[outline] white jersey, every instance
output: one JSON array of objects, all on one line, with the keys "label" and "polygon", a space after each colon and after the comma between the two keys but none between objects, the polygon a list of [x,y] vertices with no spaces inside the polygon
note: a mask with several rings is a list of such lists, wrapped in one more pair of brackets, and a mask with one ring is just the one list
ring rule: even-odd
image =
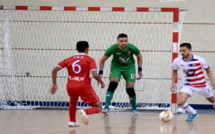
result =
[{"label": "white jersey", "polygon": [[203,73],[202,68],[206,70],[210,68],[209,67],[204,59],[196,55],[192,55],[192,59],[189,61],[183,60],[185,59],[181,56],[177,58],[173,61],[173,71],[181,70],[182,84],[183,85],[190,86],[198,88],[205,87],[207,86],[205,78]]}]

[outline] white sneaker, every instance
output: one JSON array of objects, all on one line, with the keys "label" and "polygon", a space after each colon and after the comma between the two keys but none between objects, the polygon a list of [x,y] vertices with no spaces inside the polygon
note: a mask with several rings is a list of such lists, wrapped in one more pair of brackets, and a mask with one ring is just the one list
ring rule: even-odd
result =
[{"label": "white sneaker", "polygon": [[80,123],[76,122],[69,121],[68,123],[68,127],[76,127],[80,125],[78,124]]},{"label": "white sneaker", "polygon": [[88,125],[89,123],[89,118],[86,114],[86,112],[82,109],[81,109],[76,112],[80,115],[81,115],[82,121],[85,125]]},{"label": "white sneaker", "polygon": [[108,108],[104,108],[103,107],[102,112],[104,115],[108,115],[109,113],[109,109]]},{"label": "white sneaker", "polygon": [[180,114],[186,114],[186,112],[183,108],[179,107],[178,106],[177,113]]},{"label": "white sneaker", "polygon": [[132,110],[132,114],[135,115],[139,115],[139,111],[137,110]]}]

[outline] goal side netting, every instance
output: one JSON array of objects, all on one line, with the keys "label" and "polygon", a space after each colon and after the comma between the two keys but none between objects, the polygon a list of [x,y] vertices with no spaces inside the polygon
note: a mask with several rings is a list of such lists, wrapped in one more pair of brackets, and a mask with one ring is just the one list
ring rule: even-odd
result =
[{"label": "goal side netting", "polygon": [[[142,11],[89,11],[81,10],[71,11],[55,10],[51,11],[39,10],[0,10],[0,107],[3,109],[17,109],[41,107],[68,107],[69,99],[66,89],[66,84],[68,75],[66,69],[60,70],[57,77],[58,89],[55,95],[50,95],[49,90],[52,84],[51,75],[51,71],[60,61],[77,53],[76,48],[77,41],[84,40],[88,41],[90,45],[90,51],[88,55],[95,59],[97,66],[101,58],[108,47],[117,42],[117,35],[125,32],[128,36],[129,42],[137,46],[141,52],[143,59],[143,78],[140,80],[136,80],[135,89],[137,97],[137,106],[139,109],[150,108],[154,109],[160,107],[169,107],[171,103],[171,94],[169,89],[171,84],[172,45],[173,43],[173,32],[177,31],[180,35],[183,19],[174,23],[174,12],[162,12],[156,8],[154,10],[146,12]],[[129,98],[126,92],[125,80],[122,77],[116,90],[111,104],[111,108],[122,109],[126,109],[131,107]],[[103,79],[106,85],[105,89],[101,89],[96,80],[92,79],[92,85],[103,104],[104,104],[107,90],[109,83],[110,65],[112,57],[105,63]],[[84,107],[86,106],[80,98],[79,100],[78,107]],[[182,14],[180,18],[183,18],[184,14]]]}]

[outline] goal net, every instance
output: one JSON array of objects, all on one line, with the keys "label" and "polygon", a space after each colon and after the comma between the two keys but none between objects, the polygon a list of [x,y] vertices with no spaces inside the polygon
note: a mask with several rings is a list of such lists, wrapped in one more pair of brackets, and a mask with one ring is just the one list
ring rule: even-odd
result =
[{"label": "goal net", "polygon": [[[51,75],[51,71],[60,61],[77,53],[76,50],[76,43],[81,40],[85,40],[89,42],[90,46],[90,51],[88,55],[95,59],[98,67],[99,61],[108,47],[117,42],[117,36],[121,33],[126,33],[130,42],[138,47],[143,57],[143,78],[140,80],[136,80],[135,89],[137,97],[137,108],[146,108],[169,107],[171,100],[171,94],[169,89],[171,84],[171,72],[172,54],[173,34],[174,30],[180,33],[183,19],[174,23],[174,12],[166,11],[162,11],[161,8],[145,8],[141,11],[127,9],[126,11],[114,11],[113,8],[105,8],[101,11],[89,11],[88,8],[75,8],[77,11],[51,10],[53,11],[39,10],[14,10],[6,9],[0,11],[0,94],[0,107],[3,109],[13,109],[41,107],[67,107],[69,103],[69,98],[66,89],[66,84],[68,75],[66,69],[59,71],[57,79],[58,89],[55,95],[50,95],[49,90],[52,84]],[[111,106],[118,109],[123,109],[131,107],[128,96],[126,92],[125,82],[122,78],[114,95]],[[105,64],[103,79],[106,85],[105,89],[101,89],[96,80],[92,79],[92,85],[100,99],[104,103],[107,89],[109,84],[110,64],[112,58],[111,56]],[[80,98],[78,104],[81,108],[86,106]],[[148,11],[143,10],[148,9]]]}]

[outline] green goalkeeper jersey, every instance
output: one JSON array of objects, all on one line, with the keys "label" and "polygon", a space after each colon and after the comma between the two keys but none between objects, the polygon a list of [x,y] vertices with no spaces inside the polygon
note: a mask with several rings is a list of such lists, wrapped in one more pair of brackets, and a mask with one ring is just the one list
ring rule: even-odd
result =
[{"label": "green goalkeeper jersey", "polygon": [[140,52],[137,47],[132,44],[128,43],[127,48],[125,50],[121,50],[119,47],[119,44],[115,44],[108,48],[105,53],[104,55],[108,57],[111,57],[109,56],[113,55],[113,58],[111,63],[117,65],[122,66],[127,65],[131,65],[133,64],[134,66],[135,61],[133,57],[133,54],[137,55],[136,56],[140,54]]}]

